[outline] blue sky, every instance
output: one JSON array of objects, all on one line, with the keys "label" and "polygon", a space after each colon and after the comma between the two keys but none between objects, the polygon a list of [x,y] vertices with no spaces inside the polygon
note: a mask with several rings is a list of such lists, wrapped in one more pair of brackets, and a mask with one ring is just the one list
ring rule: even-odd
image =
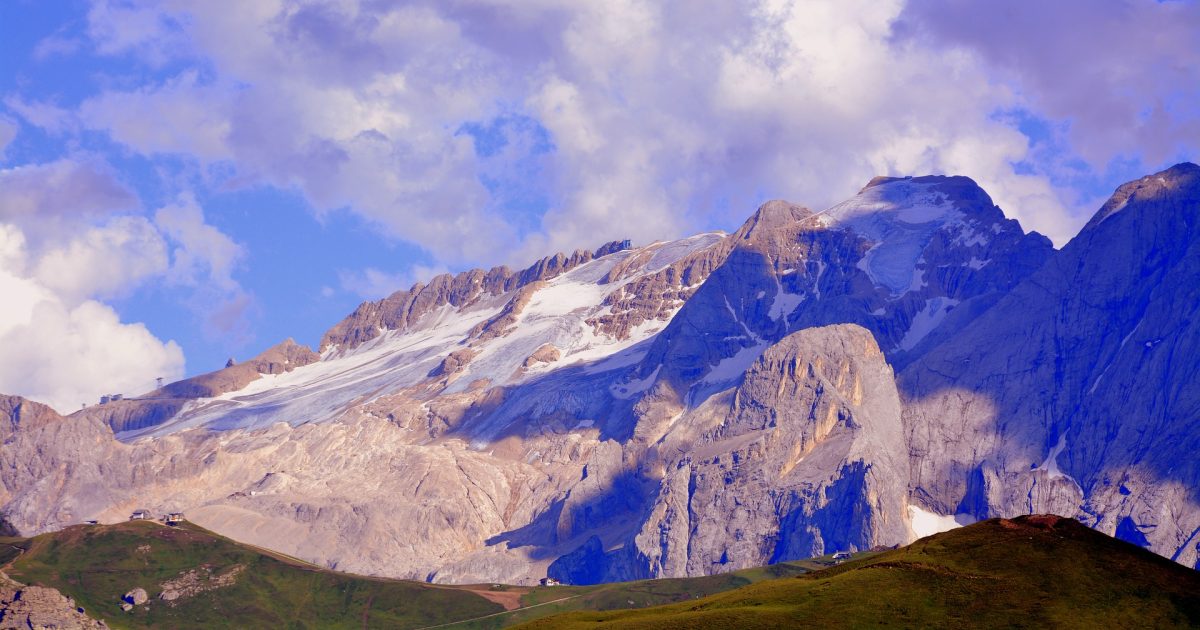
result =
[{"label": "blue sky", "polygon": [[1195,160],[1200,136],[1200,10],[1195,2],[972,3],[955,0],[717,3],[459,1],[455,2],[104,0],[53,3],[11,0],[0,4],[0,292],[0,389],[70,408],[110,391],[137,393],[160,375],[173,378],[216,369],[230,356],[246,358],[289,336],[310,345],[364,299],[375,299],[441,272],[499,264],[522,265],[544,255],[626,237],[639,243],[736,226],[764,199],[784,198],[819,209],[846,198],[875,174],[957,173],[975,177],[1010,216],[1064,244],[1118,184],[1181,160]]}]

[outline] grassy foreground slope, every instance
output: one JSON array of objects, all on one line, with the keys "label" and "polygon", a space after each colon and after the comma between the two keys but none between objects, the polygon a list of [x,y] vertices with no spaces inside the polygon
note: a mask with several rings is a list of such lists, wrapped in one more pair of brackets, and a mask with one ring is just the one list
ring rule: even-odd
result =
[{"label": "grassy foreground slope", "polygon": [[766,581],[692,602],[627,611],[566,613],[530,622],[521,628],[740,628],[845,627],[1067,627],[1090,628],[1200,627],[1200,573],[1140,548],[1096,532],[1071,519],[1031,515],[1010,520],[994,519],[919,540],[910,546],[797,577]]},{"label": "grassy foreground slope", "polygon": [[[279,628],[453,628],[465,630],[491,630],[561,612],[642,607],[691,600],[765,580],[777,579],[820,569],[831,563],[821,559],[798,561],[697,578],[665,579],[588,586],[526,587],[503,585],[453,586],[358,576],[327,570],[290,557],[238,543],[191,524],[171,528],[146,520],[106,526],[76,526],[30,539],[0,538],[0,568],[21,582],[52,587],[75,599],[94,618],[102,619],[115,628],[169,627],[174,628],[264,627]],[[194,592],[169,601],[159,598],[171,582],[187,581],[191,574]],[[126,612],[121,609],[122,595],[138,587],[146,589],[149,601]],[[234,578],[222,586],[222,577],[232,573]]]},{"label": "grassy foreground slope", "polygon": [[[152,522],[138,521],[109,526],[77,526],[31,539],[2,541],[12,562],[6,573],[24,583],[51,586],[74,598],[90,615],[118,628],[164,627],[247,628],[421,627],[504,611],[502,606],[468,590],[438,587],[417,582],[367,578],[318,569],[300,561],[269,555],[190,525],[170,528]],[[126,613],[120,609],[122,595],[139,586],[147,591],[150,601]],[[158,598],[163,583],[174,580],[194,589],[169,603]],[[231,584],[214,588],[231,570],[236,575]],[[25,550],[13,560],[13,547]]]}]

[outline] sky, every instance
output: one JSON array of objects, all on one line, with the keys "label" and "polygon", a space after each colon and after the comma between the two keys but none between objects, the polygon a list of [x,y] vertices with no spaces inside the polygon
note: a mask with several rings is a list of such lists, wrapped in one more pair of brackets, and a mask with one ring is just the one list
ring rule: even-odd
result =
[{"label": "sky", "polygon": [[504,264],[519,267],[543,256],[628,238],[639,244],[715,229],[734,230],[765,199],[784,198],[820,210],[852,195],[875,175],[962,174],[976,179],[1007,214],[1063,246],[1119,184],[1181,161],[1195,161],[1200,150],[1200,4],[1191,1],[1115,0],[976,2],[957,0],[662,2],[563,0],[443,0],[427,2],[271,0],[0,0],[0,392],[26,396],[68,412],[107,393],[138,394],[155,383],[222,368],[227,358],[245,359],[288,337],[315,347],[323,332],[365,300],[377,299],[440,273]]}]

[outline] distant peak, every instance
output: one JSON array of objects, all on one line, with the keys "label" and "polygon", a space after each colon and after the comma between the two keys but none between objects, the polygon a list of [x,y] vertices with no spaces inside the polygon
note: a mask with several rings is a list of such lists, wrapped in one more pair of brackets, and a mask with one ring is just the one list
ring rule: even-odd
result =
[{"label": "distant peak", "polygon": [[971,178],[959,175],[927,175],[923,176],[906,176],[902,177],[882,176],[875,176],[860,190],[860,194],[864,191],[876,187],[897,182],[907,182],[919,184],[935,184],[946,185],[952,189],[957,188],[979,189],[978,184]]},{"label": "distant peak", "polygon": [[773,200],[763,203],[757,210],[743,225],[738,232],[738,236],[744,240],[749,240],[763,231],[768,231],[787,226],[814,216],[813,212],[807,208],[781,200]]},{"label": "distant peak", "polygon": [[1167,196],[1192,187],[1200,187],[1200,166],[1190,162],[1183,162],[1156,173],[1122,184],[1097,212],[1083,229],[1081,233],[1094,229],[1109,218],[1121,212],[1133,201],[1150,199]]}]

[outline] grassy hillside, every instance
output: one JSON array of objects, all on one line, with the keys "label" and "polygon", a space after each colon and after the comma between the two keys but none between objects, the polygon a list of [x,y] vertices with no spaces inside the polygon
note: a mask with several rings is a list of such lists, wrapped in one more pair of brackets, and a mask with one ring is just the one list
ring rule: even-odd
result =
[{"label": "grassy hillside", "polygon": [[910,546],[807,575],[763,582],[692,602],[629,611],[568,613],[533,621],[526,628],[735,628],[834,627],[1089,627],[1200,627],[1200,574],[1142,549],[1091,530],[1073,520],[1033,516],[1007,520],[995,519],[926,538]]},{"label": "grassy hillside", "polygon": [[833,564],[827,557],[784,563],[705,577],[656,579],[581,587],[567,586],[533,589],[522,597],[521,603],[525,608],[485,619],[454,625],[456,629],[476,629],[483,630],[506,627],[555,614],[571,611],[601,611],[638,608],[690,601],[763,581],[795,576],[821,569]]},{"label": "grassy hillside", "polygon": [[[295,560],[267,555],[192,526],[172,528],[145,521],[109,526],[77,526],[28,540],[8,541],[0,549],[16,546],[26,550],[6,571],[20,582],[52,586],[71,596],[94,617],[103,619],[115,627],[201,627],[326,628],[349,627],[420,627],[503,611],[503,606],[464,589],[442,588],[415,582],[366,578],[317,569]],[[201,585],[234,569],[237,573],[234,584],[168,602],[157,599],[161,584],[197,569]],[[145,589],[151,598],[149,605],[137,606],[130,612],[120,611],[121,596],[137,586]]]},{"label": "grassy hillside", "polygon": [[[923,539],[904,549],[862,555],[836,567],[821,558],[699,578],[653,580],[582,587],[441,586],[409,581],[368,578],[324,570],[291,558],[242,545],[191,525],[171,529],[149,521],[107,526],[79,526],[31,539],[0,539],[0,568],[22,582],[54,586],[114,627],[447,628],[490,629],[525,623],[530,628],[731,628],[904,626],[908,627],[1200,627],[1200,573],[1067,520],[1054,517],[1022,517],[1011,521],[993,520]],[[232,571],[236,579],[218,588],[191,593],[170,602],[159,599],[165,585],[191,574],[193,586],[213,586]],[[121,611],[121,596],[137,586],[150,595],[149,604]]]},{"label": "grassy hillside", "polygon": [[[826,566],[822,559],[781,564],[704,578],[652,580],[582,587],[522,587],[503,585],[445,586],[411,581],[369,578],[325,570],[293,558],[246,546],[190,524],[170,528],[154,522],[136,521],[107,526],[76,526],[30,539],[0,538],[0,567],[20,582],[52,586],[73,598],[91,614],[117,628],[169,627],[178,628],[251,627],[322,628],[352,627],[401,628],[446,627],[483,629],[500,628],[552,614],[576,610],[606,610],[657,605],[691,600],[769,579],[791,576]],[[159,599],[164,584],[190,573],[201,577],[196,583],[209,586],[231,571],[237,572],[232,584],[166,602]],[[128,612],[121,611],[121,596],[136,587],[146,589],[151,601]]]}]

